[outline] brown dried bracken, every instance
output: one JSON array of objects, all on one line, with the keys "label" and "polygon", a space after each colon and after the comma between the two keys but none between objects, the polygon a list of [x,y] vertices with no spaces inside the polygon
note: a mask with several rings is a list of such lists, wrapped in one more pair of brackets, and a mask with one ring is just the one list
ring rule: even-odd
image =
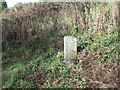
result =
[{"label": "brown dried bracken", "polygon": [[104,63],[100,63],[101,62],[101,58],[103,57],[105,52],[107,49],[108,48],[103,48],[103,47],[99,49],[94,53],[89,56],[83,57],[85,56],[81,56],[84,55],[80,53],[85,53],[83,52],[79,53],[78,57],[79,56],[78,60],[79,59],[81,59],[80,65],[81,65],[82,70],[81,77],[86,80],[88,80],[89,87],[96,88],[102,87],[103,88],[107,87],[108,88],[117,88],[118,86],[118,66],[117,62],[113,62],[106,64],[105,63],[106,63],[104,60]]}]

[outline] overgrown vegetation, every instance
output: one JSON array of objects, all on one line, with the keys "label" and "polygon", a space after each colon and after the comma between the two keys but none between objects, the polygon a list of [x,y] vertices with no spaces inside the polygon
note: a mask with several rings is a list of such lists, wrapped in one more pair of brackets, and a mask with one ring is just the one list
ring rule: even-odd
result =
[{"label": "overgrown vegetation", "polygon": [[7,4],[5,0],[0,0],[0,12],[2,12],[6,7],[7,9]]},{"label": "overgrown vegetation", "polygon": [[[118,10],[115,2],[113,6],[111,3],[91,3],[85,2],[83,3],[39,3],[19,4],[12,8],[4,10],[1,14],[2,41],[2,70],[3,78],[2,88],[91,88],[89,87],[96,88],[118,88],[118,64],[119,60],[118,55],[118,40],[119,42],[118,33],[118,20],[117,22],[118,14]],[[78,41],[79,50],[77,57],[78,59],[76,64],[73,64],[72,68],[68,68],[63,61],[63,37],[67,35],[71,35],[76,37]]]}]

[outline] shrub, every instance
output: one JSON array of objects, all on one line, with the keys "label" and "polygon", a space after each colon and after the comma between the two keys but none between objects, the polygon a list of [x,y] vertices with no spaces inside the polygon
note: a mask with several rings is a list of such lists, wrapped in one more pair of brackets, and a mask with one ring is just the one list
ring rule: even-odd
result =
[{"label": "shrub", "polygon": [[5,0],[0,0],[0,12],[4,10],[6,7],[7,9],[7,4]]}]

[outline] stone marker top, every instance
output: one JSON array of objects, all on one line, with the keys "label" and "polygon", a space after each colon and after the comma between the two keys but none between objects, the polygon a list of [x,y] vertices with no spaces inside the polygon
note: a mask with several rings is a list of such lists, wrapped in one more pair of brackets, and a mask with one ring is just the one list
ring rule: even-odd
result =
[{"label": "stone marker top", "polygon": [[71,40],[71,38],[76,40],[77,42],[77,39],[73,36],[65,36],[64,39],[66,38],[70,38]]}]

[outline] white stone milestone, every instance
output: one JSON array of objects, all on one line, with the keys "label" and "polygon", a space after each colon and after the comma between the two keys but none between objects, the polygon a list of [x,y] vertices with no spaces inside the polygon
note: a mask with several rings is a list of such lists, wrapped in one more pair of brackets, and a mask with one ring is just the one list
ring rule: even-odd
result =
[{"label": "white stone milestone", "polygon": [[64,61],[67,62],[68,62],[72,59],[76,59],[77,51],[77,39],[73,36],[65,36],[64,39]]}]

